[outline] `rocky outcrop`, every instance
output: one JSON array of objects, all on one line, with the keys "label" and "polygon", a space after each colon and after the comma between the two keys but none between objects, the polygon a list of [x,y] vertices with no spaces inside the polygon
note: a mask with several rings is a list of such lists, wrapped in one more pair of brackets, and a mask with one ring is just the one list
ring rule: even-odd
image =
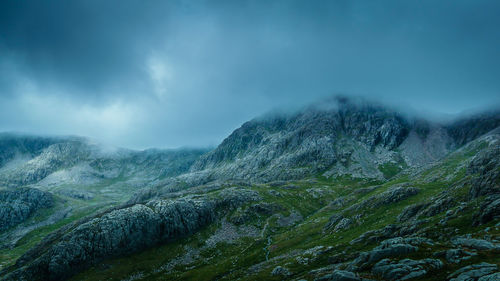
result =
[{"label": "rocky outcrop", "polygon": [[5,230],[22,222],[29,218],[33,213],[42,208],[48,208],[52,206],[54,202],[51,194],[32,188],[18,188],[20,189],[6,190],[0,190],[0,231]]},{"label": "rocky outcrop", "polygon": [[315,281],[361,281],[363,280],[354,273],[352,272],[341,270],[334,270],[332,274],[328,274],[319,278],[315,279]]},{"label": "rocky outcrop", "polygon": [[476,198],[485,195],[500,194],[500,140],[492,140],[492,143],[485,149],[478,153],[470,163],[467,169],[467,174],[472,175],[471,184],[471,188],[469,194],[470,198]]},{"label": "rocky outcrop", "polygon": [[277,276],[286,277],[291,275],[291,273],[287,268],[280,266],[278,266],[274,268],[271,273],[272,276]]},{"label": "rocky outcrop", "polygon": [[372,196],[358,204],[353,205],[347,209],[349,210],[353,209],[356,210],[360,210],[366,208],[370,209],[377,208],[381,206],[398,202],[408,198],[415,195],[419,193],[419,189],[415,187],[399,186],[393,186],[386,191],[376,195]]},{"label": "rocky outcrop", "polygon": [[[247,122],[229,136],[213,151],[208,153],[202,157],[192,167],[191,171],[196,174],[205,174],[207,181],[211,178],[224,179],[241,179],[261,181],[286,180],[302,177],[323,171],[337,163],[344,166],[357,164],[349,158],[356,157],[361,160],[367,157],[360,155],[354,155],[360,146],[365,146],[363,154],[375,154],[371,158],[375,159],[389,157],[381,152],[375,153],[375,148],[379,147],[385,152],[393,150],[400,145],[409,133],[411,126],[405,117],[384,107],[342,98],[327,102],[330,106],[324,104],[312,106],[294,114],[278,114],[270,115]],[[381,176],[380,171],[370,172],[371,176]],[[370,169],[364,166],[363,162],[359,169],[366,172]],[[353,145],[337,145],[343,141]],[[371,163],[373,169],[377,170],[377,164]]]},{"label": "rocky outcrop", "polygon": [[40,154],[42,150],[53,144],[62,141],[57,138],[42,137],[38,137],[22,135],[18,134],[0,133],[0,168],[4,167],[10,161],[20,157],[23,158],[30,157],[30,158]]},{"label": "rocky outcrop", "polygon": [[500,126],[500,111],[497,110],[469,116],[463,117],[461,119],[453,121],[452,123],[446,126],[448,133],[455,141],[459,145],[463,145],[483,135]]},{"label": "rocky outcrop", "polygon": [[428,203],[423,203],[425,204],[420,203],[419,204],[415,204],[405,207],[402,212],[398,215],[397,220],[400,222],[405,222],[413,218],[415,218],[420,211],[425,208],[430,204]]},{"label": "rocky outcrop", "polygon": [[436,259],[426,259],[420,260],[404,259],[396,262],[389,259],[383,259],[374,265],[372,269],[372,273],[380,276],[385,280],[405,280],[413,278],[421,277],[427,274],[429,270],[438,270],[442,268],[443,264],[440,260]]},{"label": "rocky outcrop", "polygon": [[117,178],[123,179],[131,178],[131,184],[149,183],[159,179],[177,176],[188,171],[197,158],[208,150],[204,149],[188,149],[166,150],[153,149],[138,151],[116,148],[110,148],[94,143],[84,138],[74,137],[43,137],[0,134],[0,185],[15,187],[26,185],[37,185],[37,187],[44,188],[68,184],[84,186],[97,183],[103,180]]},{"label": "rocky outcrop", "polygon": [[379,246],[370,251],[361,253],[359,256],[348,265],[347,269],[351,271],[360,271],[368,268],[379,261],[386,258],[395,257],[403,257],[418,250],[418,245],[424,244],[432,244],[432,242],[428,239],[418,237],[406,238],[398,237],[396,238],[388,239],[381,242]]},{"label": "rocky outcrop", "polygon": [[48,245],[42,244],[40,248],[36,248],[23,256],[7,276],[5,280],[59,280],[64,279],[96,262],[108,257],[132,253],[159,243],[179,238],[195,232],[215,219],[219,208],[230,208],[259,198],[255,192],[244,190],[231,189],[220,193],[215,197],[206,196],[196,197],[186,197],[174,200],[153,200],[145,204],[138,204],[123,208],[112,210],[62,233]]},{"label": "rocky outcrop", "polygon": [[499,279],[494,279],[500,275],[497,273],[498,267],[497,265],[487,263],[483,263],[467,266],[460,269],[449,275],[448,278],[449,281],[464,281],[473,280],[482,281],[497,280]]},{"label": "rocky outcrop", "polygon": [[473,222],[474,225],[481,225],[500,218],[500,194],[496,195],[495,195],[487,197],[481,204],[481,206],[477,213],[475,214]]},{"label": "rocky outcrop", "polygon": [[487,250],[500,249],[500,246],[493,243],[489,241],[481,239],[477,239],[464,237],[456,237],[451,240],[451,241],[454,245],[458,245],[464,247],[470,248],[478,250]]}]

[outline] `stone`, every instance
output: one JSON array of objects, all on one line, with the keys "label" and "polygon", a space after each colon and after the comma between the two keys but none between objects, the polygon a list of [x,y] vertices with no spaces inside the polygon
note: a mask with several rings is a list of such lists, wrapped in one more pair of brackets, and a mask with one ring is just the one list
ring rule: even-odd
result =
[{"label": "stone", "polygon": [[55,203],[51,194],[34,188],[18,188],[16,189],[0,190],[0,232],[23,222],[39,209],[52,207]]},{"label": "stone", "polygon": [[496,265],[483,262],[483,263],[471,265],[462,268],[456,271],[448,276],[449,281],[463,281],[476,280],[482,277],[485,277],[494,273],[498,270],[498,266]]},{"label": "stone", "polygon": [[333,231],[336,232],[349,228],[352,224],[354,222],[350,219],[348,218],[344,218],[339,221],[339,222],[335,227]]},{"label": "stone", "polygon": [[290,276],[291,274],[291,272],[286,268],[281,266],[277,266],[272,270],[271,275],[276,276]]},{"label": "stone", "polygon": [[341,270],[334,270],[334,272],[330,274],[315,279],[315,281],[361,281],[362,279],[358,277],[355,273],[347,271]]},{"label": "stone", "polygon": [[209,196],[188,196],[172,200],[160,199],[155,199],[146,203],[111,209],[71,229],[63,229],[54,234],[50,243],[39,245],[26,253],[17,262],[17,269],[8,274],[6,280],[55,280],[66,279],[75,273],[105,258],[133,253],[158,244],[186,236],[195,232],[215,220],[217,214],[216,210],[236,207],[259,197],[257,193],[250,190],[232,188],[219,192],[216,198]]},{"label": "stone", "polygon": [[443,263],[437,259],[425,259],[421,260],[403,259],[398,262],[387,259],[383,259],[374,265],[372,269],[372,273],[376,275],[382,276],[386,280],[405,280],[409,279],[423,276],[427,274],[429,270],[435,270],[443,268]]},{"label": "stone", "polygon": [[460,237],[456,237],[451,240],[451,241],[454,245],[458,245],[464,247],[470,248],[478,250],[486,250],[499,249],[500,247],[491,242],[484,240],[480,239],[468,238]]},{"label": "stone", "polygon": [[498,219],[500,218],[500,195],[494,195],[492,196],[488,196],[483,202],[477,214],[475,214],[473,224],[476,225],[480,225],[485,224],[493,220]]}]

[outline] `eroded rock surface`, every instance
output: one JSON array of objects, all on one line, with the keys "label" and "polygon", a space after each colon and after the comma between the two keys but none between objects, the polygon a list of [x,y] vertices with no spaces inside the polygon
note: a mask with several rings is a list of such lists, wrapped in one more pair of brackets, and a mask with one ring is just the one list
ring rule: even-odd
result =
[{"label": "eroded rock surface", "polygon": [[18,188],[20,189],[4,190],[0,190],[0,231],[16,225],[26,220],[38,209],[51,207],[54,203],[52,195],[37,189],[29,188]]},{"label": "eroded rock surface", "polygon": [[257,199],[258,195],[251,191],[230,189],[220,193],[215,197],[206,196],[188,197],[172,200],[152,200],[145,204],[136,204],[132,206],[113,210],[78,226],[64,233],[52,243],[27,253],[16,264],[17,269],[7,275],[6,280],[57,280],[64,279],[96,262],[108,257],[132,253],[153,245],[185,236],[194,232],[213,221],[216,217],[218,208],[231,207]]}]

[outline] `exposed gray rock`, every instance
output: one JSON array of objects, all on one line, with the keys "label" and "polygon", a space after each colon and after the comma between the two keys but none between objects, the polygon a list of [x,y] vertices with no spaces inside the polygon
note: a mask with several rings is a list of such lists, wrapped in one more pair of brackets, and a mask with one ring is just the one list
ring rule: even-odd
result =
[{"label": "exposed gray rock", "polygon": [[51,194],[37,189],[29,188],[17,188],[19,189],[5,190],[0,190],[0,231],[2,231],[18,224],[29,218],[37,209],[53,207],[53,198]]},{"label": "exposed gray rock", "polygon": [[496,272],[498,273],[495,273],[483,276],[478,279],[478,281],[496,281],[500,280],[500,272]]},{"label": "exposed gray rock", "polygon": [[401,214],[398,215],[397,220],[400,222],[405,222],[412,218],[414,218],[418,213],[420,211],[428,206],[430,204],[415,204],[413,205],[412,205],[405,207],[401,213]]},{"label": "exposed gray rock", "polygon": [[341,270],[334,270],[334,272],[330,274],[315,279],[315,281],[361,281],[362,279],[358,277],[355,273],[347,271]]},{"label": "exposed gray rock", "polygon": [[324,231],[332,229],[344,218],[342,214],[341,214],[335,213],[337,214],[334,214],[330,217],[328,222],[327,223],[324,227],[323,229]]},{"label": "exposed gray rock", "polygon": [[395,257],[402,257],[407,255],[418,250],[418,246],[423,245],[433,245],[433,241],[429,239],[420,237],[397,237],[395,238],[387,239],[381,242],[379,246],[375,247],[372,251],[363,252],[355,259],[348,265],[347,269],[351,271],[358,271],[366,269],[370,266],[384,258]]},{"label": "exposed gray rock", "polygon": [[419,189],[415,187],[397,186],[393,186],[386,191],[376,195],[372,196],[359,204],[356,204],[349,208],[349,209],[359,210],[365,208],[376,208],[385,205],[398,202],[408,198],[415,195],[419,193]]},{"label": "exposed gray rock", "polygon": [[374,265],[372,269],[372,273],[378,275],[382,276],[386,280],[405,280],[409,279],[423,276],[427,274],[429,270],[437,270],[442,268],[443,264],[440,260],[436,259],[426,259],[420,260],[404,259],[397,262],[389,259],[383,259]]},{"label": "exposed gray rock", "polygon": [[271,275],[276,276],[284,276],[284,277],[292,275],[291,274],[291,272],[286,268],[281,266],[277,266],[272,270]]},{"label": "exposed gray rock", "polygon": [[336,210],[346,206],[346,204],[354,200],[354,197],[350,196],[343,196],[338,198],[337,198],[328,204],[328,207],[334,210]]},{"label": "exposed gray rock", "polygon": [[[448,276],[449,281],[462,281],[477,280],[480,278],[490,276],[498,270],[498,266],[493,264],[486,263],[482,262],[484,263],[476,264],[464,267],[456,271]],[[484,278],[479,280],[485,280]]]},{"label": "exposed gray rock", "polygon": [[11,273],[5,278],[9,280],[57,280],[65,278],[107,257],[132,253],[150,246],[191,234],[214,220],[218,208],[230,208],[259,196],[252,191],[242,190],[239,194],[235,189],[219,193],[217,199],[208,196],[194,197],[187,197],[174,200],[153,200],[145,204],[138,204],[128,207],[112,210],[72,229],[61,233],[59,238],[55,238],[53,243],[33,249],[20,259],[14,269],[10,269]]},{"label": "exposed gray rock", "polygon": [[483,135],[500,126],[500,111],[495,110],[469,116],[465,116],[459,119],[454,121],[446,127],[450,136],[455,139],[456,143],[461,146]]},{"label": "exposed gray rock", "polygon": [[[357,174],[373,177],[382,177],[375,162],[361,164],[353,159],[362,160],[367,157],[387,161],[388,154],[402,143],[412,128],[406,118],[396,112],[381,106],[355,101],[344,98],[338,98],[328,103],[332,106],[318,105],[312,106],[295,114],[273,114],[249,121],[236,130],[213,151],[206,154],[191,168],[192,174],[198,174],[207,181],[211,178],[226,179],[235,178],[265,182],[301,178],[314,173],[323,172],[328,168],[335,167],[329,176],[335,176],[346,173]],[[364,146],[363,155],[356,155],[356,151],[347,147]],[[338,145],[341,138],[353,146]],[[383,152],[377,155],[376,148]]]},{"label": "exposed gray rock", "polygon": [[487,250],[500,249],[500,247],[491,242],[484,240],[480,239],[468,238],[460,237],[456,237],[451,240],[451,242],[455,245],[470,248],[478,250]]},{"label": "exposed gray rock", "polygon": [[434,216],[449,209],[454,206],[454,199],[448,196],[446,196],[442,198],[433,198],[429,201],[433,202],[427,206],[422,212],[421,210],[421,215],[426,216]]},{"label": "exposed gray rock", "polygon": [[481,204],[481,206],[479,210],[475,215],[473,220],[473,224],[475,225],[479,225],[487,223],[493,220],[498,219],[500,218],[500,194],[498,195],[492,195],[487,197]]},{"label": "exposed gray rock", "polygon": [[471,180],[471,188],[469,194],[471,198],[476,198],[483,195],[500,194],[500,143],[496,142],[478,153],[471,162],[467,169],[467,173],[473,176]]},{"label": "exposed gray rock", "polygon": [[477,254],[463,250],[464,249],[450,249],[445,252],[445,257],[448,262],[453,263],[459,263],[465,260],[467,260],[471,258],[471,256],[477,255]]},{"label": "exposed gray rock", "polygon": [[348,228],[353,224],[353,221],[351,219],[347,218],[344,218],[340,220],[333,230],[333,232],[337,232]]}]

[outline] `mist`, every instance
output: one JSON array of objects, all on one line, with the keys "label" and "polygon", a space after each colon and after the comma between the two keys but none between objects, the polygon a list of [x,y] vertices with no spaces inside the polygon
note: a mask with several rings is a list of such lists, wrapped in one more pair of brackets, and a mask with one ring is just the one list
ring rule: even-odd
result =
[{"label": "mist", "polygon": [[430,116],[453,116],[465,112],[474,112],[500,104],[500,29],[500,2],[494,1],[354,1],[130,1],[3,1],[0,5],[0,131],[15,131],[33,134],[80,135],[118,146],[141,149],[150,147],[171,148],[186,146],[214,146],[244,122],[275,109],[288,110],[301,107],[336,94],[360,96]]}]

